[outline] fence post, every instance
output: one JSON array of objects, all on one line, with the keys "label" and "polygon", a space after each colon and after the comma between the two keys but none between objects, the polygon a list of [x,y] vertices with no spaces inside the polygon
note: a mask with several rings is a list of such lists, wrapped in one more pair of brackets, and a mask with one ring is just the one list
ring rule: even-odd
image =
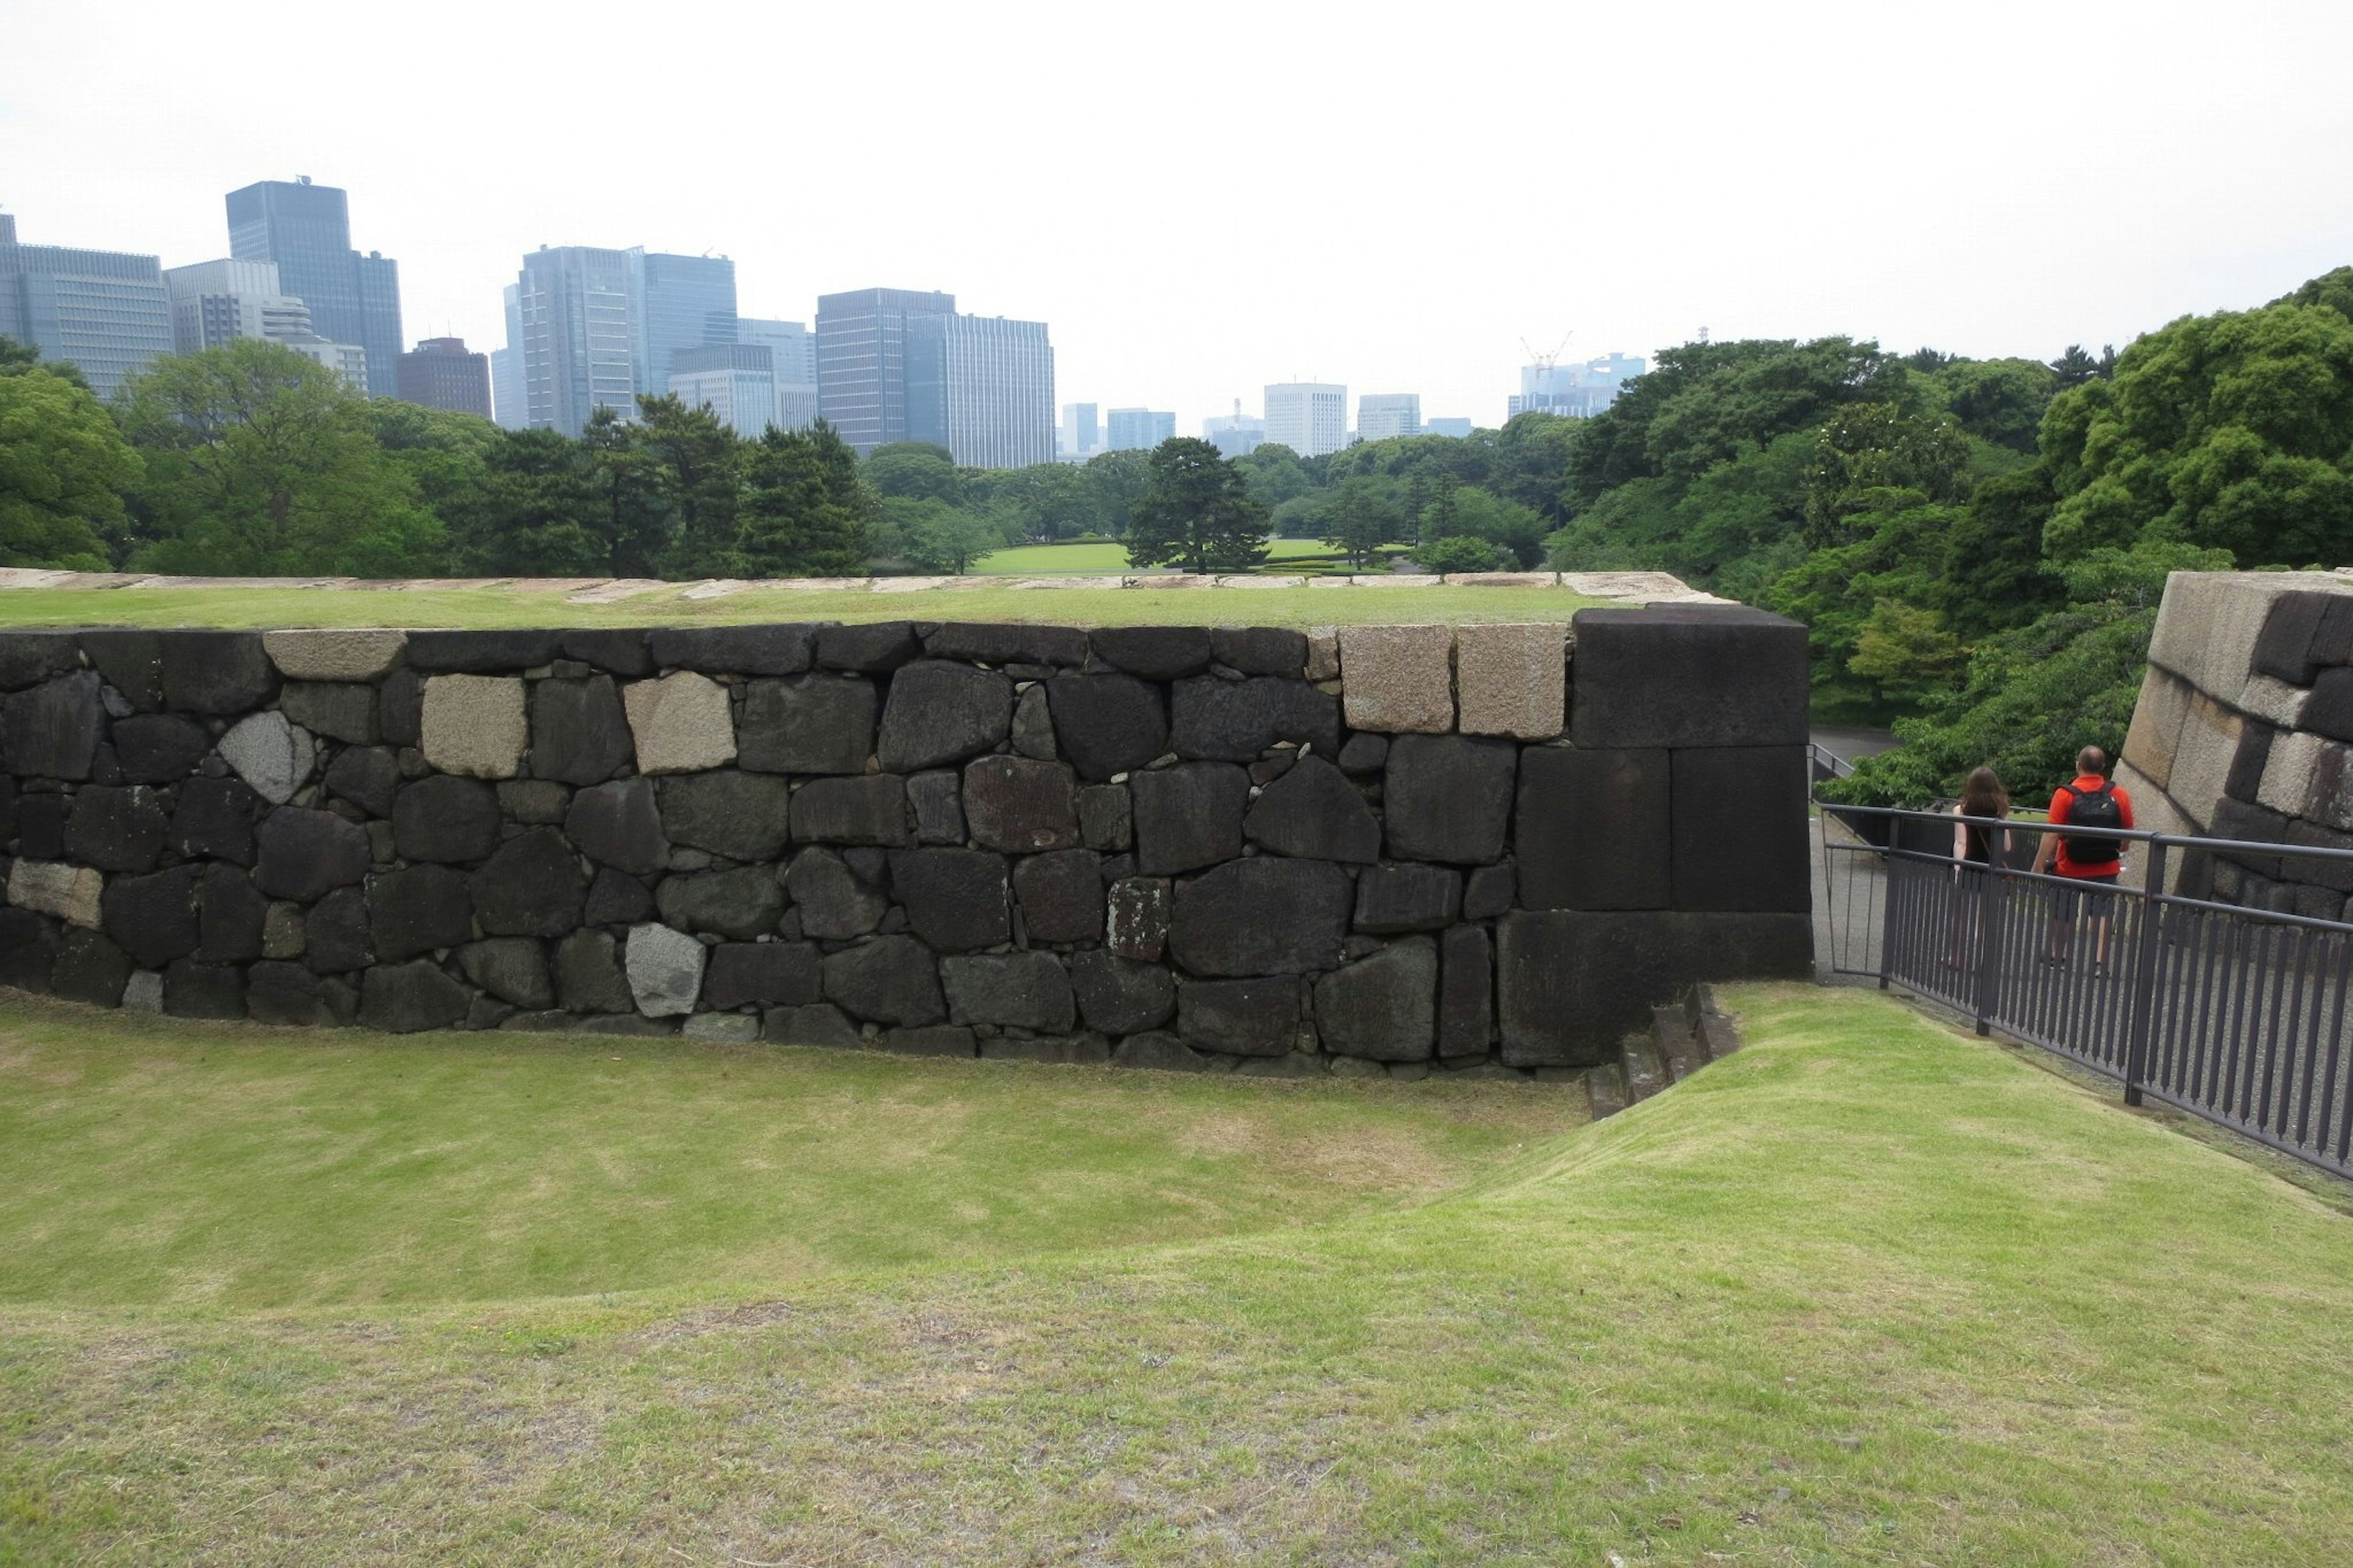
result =
[{"label": "fence post", "polygon": [[2147,1073],[2149,1039],[2154,1025],[2155,990],[2167,863],[2167,846],[2161,837],[2149,841],[2139,931],[2137,934],[2134,985],[2124,1067],[2124,1100],[2128,1107],[2143,1103],[2142,1084]]},{"label": "fence post", "polygon": [[1890,989],[1898,926],[1896,912],[1901,851],[1897,839],[1901,827],[1900,818],[1892,820],[1886,858],[1878,986],[1883,991]]},{"label": "fence post", "polygon": [[1984,878],[1978,896],[1980,905],[1975,923],[1983,945],[1978,963],[1975,1026],[1978,1037],[1989,1037],[1991,1020],[1997,1005],[2002,976],[2001,961],[2010,869],[1997,855],[1990,857],[1983,873],[1964,872]]}]

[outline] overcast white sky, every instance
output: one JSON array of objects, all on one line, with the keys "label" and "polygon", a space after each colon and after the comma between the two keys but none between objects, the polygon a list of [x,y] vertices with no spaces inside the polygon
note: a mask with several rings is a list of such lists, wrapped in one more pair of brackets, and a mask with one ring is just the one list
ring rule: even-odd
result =
[{"label": "overcast white sky", "polygon": [[0,199],[26,241],[159,252],[169,266],[227,254],[223,193],[256,179],[305,174],[350,190],[354,243],[399,258],[406,334],[502,341],[500,293],[524,250],[550,242],[724,253],[736,259],[743,312],[808,320],[818,292],[878,285],[952,289],[963,310],[1050,322],[1060,400],[1177,409],[1181,433],[1274,379],[1324,378],[1359,393],[1419,391],[1425,414],[1499,422],[1525,354],[1574,331],[1568,359],[1689,339],[1846,333],[1987,357],[2124,341],[2179,313],[2259,303],[2353,256],[2353,4],[2253,0],[1910,4],[572,4],[0,1]]}]

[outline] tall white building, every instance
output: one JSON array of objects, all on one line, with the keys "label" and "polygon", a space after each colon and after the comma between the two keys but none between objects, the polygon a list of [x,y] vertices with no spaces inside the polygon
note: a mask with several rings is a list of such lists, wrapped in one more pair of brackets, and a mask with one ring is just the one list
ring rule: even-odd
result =
[{"label": "tall white building", "polygon": [[1074,403],[1061,405],[1061,417],[1058,438],[1058,457],[1066,461],[1083,462],[1103,450],[1103,433],[1099,416],[1099,405],[1093,403]]},{"label": "tall white building", "polygon": [[1419,435],[1423,432],[1418,394],[1393,394],[1389,395],[1363,395],[1358,401],[1357,437],[1366,441]]},{"label": "tall white building", "polygon": [[776,419],[777,410],[772,350],[764,343],[741,343],[677,348],[672,353],[666,389],[690,407],[710,405],[716,418],[747,439],[757,439]]},{"label": "tall white building", "polygon": [[1173,411],[1157,411],[1139,407],[1111,409],[1107,414],[1108,449],[1112,451],[1153,450],[1174,435],[1176,416]]},{"label": "tall white building", "polygon": [[1346,439],[1346,386],[1334,384],[1291,383],[1268,384],[1265,388],[1265,444],[1287,446],[1303,458],[1340,450]]},{"label": "tall white building", "polygon": [[946,447],[959,466],[989,468],[1018,468],[1054,461],[1056,415],[1052,351],[1046,323],[943,313],[906,318],[904,325],[906,438]]},{"label": "tall white building", "polygon": [[271,340],[338,374],[353,390],[364,395],[368,393],[367,358],[364,346],[335,342],[315,332],[302,332]]},{"label": "tall white building", "polygon": [[521,351],[524,425],[577,437],[597,407],[609,407],[625,417],[634,417],[639,340],[635,263],[629,251],[587,247],[543,247],[524,257],[517,283],[516,338],[509,345]]},{"label": "tall white building", "polygon": [[1202,437],[1216,446],[1223,458],[1229,459],[1252,452],[1265,440],[1265,421],[1243,415],[1237,397],[1232,415],[1208,417],[1203,421]]},{"label": "tall white building", "polygon": [[493,350],[491,356],[494,420],[508,430],[527,427],[522,375],[519,291],[518,284],[505,285],[502,295],[507,346]]},{"label": "tall white building", "polygon": [[800,429],[814,425],[818,416],[816,339],[806,324],[797,321],[738,317],[738,342],[763,346],[769,351],[775,390],[774,424],[782,430]]},{"label": "tall white building", "polygon": [[186,353],[215,347],[238,337],[282,342],[314,332],[312,316],[303,300],[282,292],[277,266],[272,262],[220,259],[164,269],[163,276],[171,300],[174,353]]}]

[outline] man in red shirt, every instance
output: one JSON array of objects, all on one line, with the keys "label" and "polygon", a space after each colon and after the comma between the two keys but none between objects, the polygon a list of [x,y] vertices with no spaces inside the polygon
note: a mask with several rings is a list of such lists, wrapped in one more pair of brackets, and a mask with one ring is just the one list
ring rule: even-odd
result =
[{"label": "man in red shirt", "polygon": [[[2086,900],[2096,931],[2095,971],[2105,972],[2110,930],[2109,906],[2123,867],[2124,840],[2090,832],[2042,834],[2033,869],[2038,875],[2054,870],[2068,885],[2053,889],[2053,911],[2045,962],[2057,966],[2065,963],[2071,946],[2078,897]],[[2129,795],[2105,777],[2108,761],[2100,747],[2085,746],[2076,757],[2078,776],[2054,794],[2047,818],[2055,826],[2071,824],[2080,828],[2133,829],[2134,816]]]}]

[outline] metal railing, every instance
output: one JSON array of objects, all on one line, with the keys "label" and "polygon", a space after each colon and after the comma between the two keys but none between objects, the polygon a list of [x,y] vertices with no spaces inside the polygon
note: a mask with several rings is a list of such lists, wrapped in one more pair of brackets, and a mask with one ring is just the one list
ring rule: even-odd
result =
[{"label": "metal railing", "polygon": [[1965,819],[2002,847],[1989,864],[1955,858],[1953,814],[1821,804],[1825,969],[1904,988],[1973,1016],[1980,1035],[1997,1031],[2061,1054],[2122,1082],[2126,1104],[2153,1100],[2195,1114],[2341,1175],[2353,1177],[2353,1044],[2347,1007],[2353,995],[2353,926],[2344,920],[2346,890],[2353,889],[2353,852],[2122,831],[2127,871],[2116,885],[2095,887],[2032,869],[2042,837],[2066,830],[2029,819]]}]

